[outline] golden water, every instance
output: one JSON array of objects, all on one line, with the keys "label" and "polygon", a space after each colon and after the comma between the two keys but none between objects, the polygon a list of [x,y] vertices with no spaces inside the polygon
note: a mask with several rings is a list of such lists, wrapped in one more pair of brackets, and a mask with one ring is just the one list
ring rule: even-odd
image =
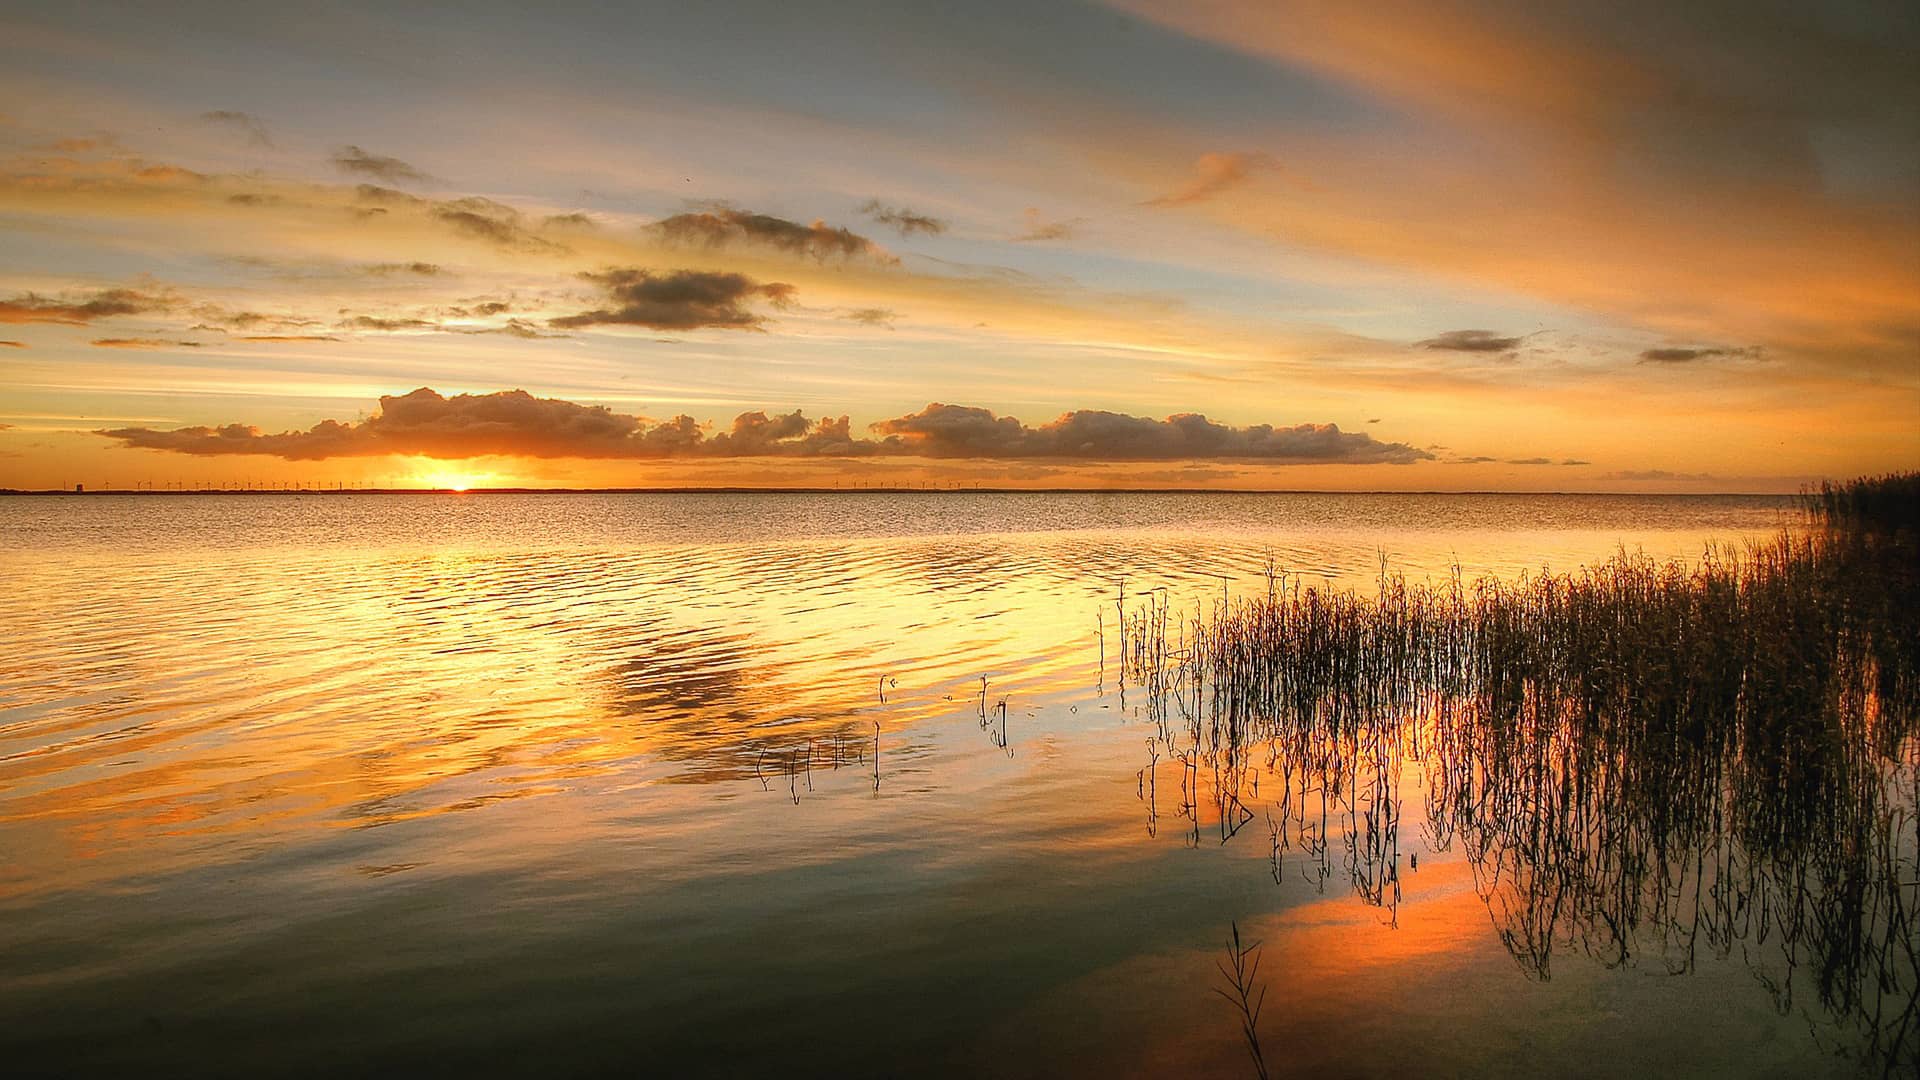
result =
[{"label": "golden water", "polygon": [[1459,855],[1401,839],[1421,859],[1393,921],[1333,884],[1271,877],[1265,836],[1191,836],[1149,824],[1138,790],[1146,723],[1117,690],[1115,595],[1163,589],[1180,606],[1261,587],[1264,564],[1365,590],[1385,560],[1412,577],[1571,568],[1625,547],[1681,558],[1780,528],[1791,507],[1776,499],[1520,496],[846,495],[91,496],[0,500],[0,1059],[37,1068],[158,1066],[167,1071],[400,1068],[701,1073],[1252,1074],[1233,1014],[1211,990],[1230,921],[1262,943],[1269,1062],[1374,1074],[1847,1073],[1843,1039],[1763,991],[1739,956],[1704,962],[1687,975],[1566,961],[1544,982],[1513,963]]}]

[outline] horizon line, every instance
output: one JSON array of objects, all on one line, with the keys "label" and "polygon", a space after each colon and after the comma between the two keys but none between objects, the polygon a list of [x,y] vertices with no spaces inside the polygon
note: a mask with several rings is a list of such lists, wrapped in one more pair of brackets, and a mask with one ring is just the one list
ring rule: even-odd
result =
[{"label": "horizon line", "polygon": [[913,494],[922,495],[986,494],[1106,494],[1207,495],[1611,495],[1693,497],[1741,496],[1792,499],[1813,493],[1807,486],[1796,492],[1739,490],[1703,491],[1431,489],[1375,489],[1068,487],[841,487],[724,485],[716,486],[540,487],[416,487],[356,488],[341,487],[156,489],[152,488],[38,489],[0,488],[0,497],[58,496],[83,497],[107,495],[152,496],[257,495],[417,495],[592,494]]}]

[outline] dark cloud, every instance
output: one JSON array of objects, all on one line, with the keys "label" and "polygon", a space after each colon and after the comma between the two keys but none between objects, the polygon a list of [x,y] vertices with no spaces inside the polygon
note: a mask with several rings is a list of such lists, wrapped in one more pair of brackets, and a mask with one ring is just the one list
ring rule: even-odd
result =
[{"label": "dark cloud", "polygon": [[364,315],[358,315],[343,320],[338,324],[342,329],[387,332],[421,329],[439,329],[439,324],[424,319],[409,317],[388,318]]},{"label": "dark cloud", "polygon": [[160,164],[134,167],[129,175],[140,180],[155,183],[202,182],[209,179],[208,175],[178,166]]},{"label": "dark cloud", "polygon": [[454,306],[443,309],[441,313],[450,317],[462,318],[494,316],[511,310],[511,303],[504,301],[482,301],[466,306]]},{"label": "dark cloud", "polygon": [[730,430],[708,440],[705,451],[713,456],[730,457],[778,456],[823,457],[862,456],[880,452],[881,447],[872,441],[852,438],[849,418],[845,416],[809,421],[797,410],[770,418],[763,412],[746,413],[736,417]]},{"label": "dark cloud", "polygon": [[426,204],[426,200],[392,188],[369,184],[360,184],[355,186],[355,198],[361,201],[390,205]]},{"label": "dark cloud", "polygon": [[1192,165],[1190,181],[1173,191],[1145,201],[1143,205],[1159,207],[1177,207],[1204,201],[1246,181],[1258,172],[1276,170],[1279,164],[1268,154],[1243,152],[1213,152],[1201,155]]},{"label": "dark cloud", "polygon": [[1625,470],[1606,473],[1600,478],[1607,480],[1645,481],[1706,481],[1719,479],[1711,474],[1677,472],[1660,469],[1650,470]]},{"label": "dark cloud", "polygon": [[897,313],[889,309],[881,308],[863,308],[849,310],[839,317],[871,326],[891,327],[892,322],[899,317]]},{"label": "dark cloud", "polygon": [[1563,466],[1583,466],[1592,464],[1589,460],[1567,458],[1562,460],[1559,464]]},{"label": "dark cloud", "polygon": [[1403,463],[1429,458],[1433,455],[1401,443],[1382,443],[1365,434],[1343,432],[1335,424],[1282,427],[1260,425],[1238,428],[1218,424],[1199,414],[1179,414],[1160,420],[1096,410],[1075,410],[1039,427],[1028,427],[1013,417],[997,416],[985,409],[936,403],[914,414],[873,425],[875,431],[900,444],[906,452],[928,457],[1059,458],[1125,461],[1148,460],[1235,459],[1302,462]]},{"label": "dark cloud", "polygon": [[[165,289],[151,290],[113,288],[91,294],[52,297],[31,293],[0,301],[0,324],[46,323],[78,327],[102,320],[131,315],[177,316],[191,323],[190,332],[225,334],[232,330],[260,333],[302,332],[323,325],[316,320],[292,314],[275,314],[233,309],[215,302],[200,302]],[[108,347],[141,347],[122,343],[157,340],[129,337],[100,338],[111,343]],[[170,345],[197,345],[201,342],[166,342]]]},{"label": "dark cloud", "polygon": [[1639,363],[1684,364],[1706,359],[1721,358],[1739,358],[1755,355],[1757,350],[1750,348],[1707,347],[1702,348],[1665,347],[1646,350],[1639,354]]},{"label": "dark cloud", "polygon": [[431,177],[398,158],[370,153],[355,145],[347,145],[336,150],[330,160],[341,171],[369,176],[390,183],[426,183]]},{"label": "dark cloud", "polygon": [[175,429],[123,428],[95,432],[130,447],[197,455],[254,454],[299,460],[396,454],[452,458],[498,455],[627,459],[781,457],[808,458],[923,457],[951,459],[1125,461],[1240,460],[1307,463],[1404,463],[1432,457],[1403,443],[1384,443],[1328,425],[1228,427],[1191,414],[1156,420],[1090,410],[1071,412],[1036,428],[980,408],[939,404],[871,426],[878,438],[855,438],[847,416],[809,420],[800,411],[771,415],[758,411],[739,414],[727,430],[714,434],[686,415],[658,422],[559,399],[538,398],[521,391],[447,397],[424,387],[405,395],[382,397],[378,414],[357,424],[326,420],[306,430],[269,434],[243,424]]},{"label": "dark cloud", "polygon": [[470,236],[499,246],[521,250],[557,253],[568,250],[563,246],[538,236],[524,227],[520,213],[509,206],[482,197],[469,197],[432,204],[430,212],[434,218]]},{"label": "dark cloud", "polygon": [[443,270],[437,263],[417,262],[371,264],[361,268],[361,272],[368,275],[383,277],[406,274],[431,277],[443,274]]},{"label": "dark cloud", "polygon": [[[488,198],[472,196],[440,201],[422,198],[393,188],[372,184],[359,184],[355,189],[356,202],[374,205],[357,207],[354,212],[362,218],[385,214],[393,210],[424,212],[427,217],[471,238],[501,247],[526,252],[557,254],[568,252],[568,247],[542,236],[515,207]],[[573,214],[544,218],[539,227],[584,227],[592,223],[582,215]],[[426,264],[393,264],[401,267]]]},{"label": "dark cloud", "polygon": [[1415,343],[1416,347],[1428,349],[1480,353],[1494,353],[1507,352],[1516,348],[1523,339],[1519,337],[1500,336],[1494,331],[1478,329],[1448,331]]},{"label": "dark cloud", "polygon": [[606,324],[635,325],[670,331],[705,328],[758,329],[765,319],[745,306],[757,298],[779,307],[791,302],[795,287],[781,282],[759,283],[739,273],[680,270],[659,274],[646,269],[618,268],[581,276],[605,289],[611,306],[550,320],[550,325],[564,329]]},{"label": "dark cloud", "polygon": [[539,339],[565,338],[572,336],[564,333],[544,330],[526,319],[512,318],[500,325],[479,327],[453,326],[442,326],[438,329],[446,332],[469,335],[506,335],[530,340]]},{"label": "dark cloud", "polygon": [[[809,422],[799,412],[771,418],[759,411],[740,415],[727,432],[711,436],[689,416],[653,423],[601,407],[533,396],[523,391],[447,397],[423,387],[405,395],[382,397],[378,414],[356,425],[326,420],[307,430],[268,434],[243,424],[158,431],[141,427],[97,431],[128,446],[197,455],[254,454],[298,460],[402,454],[451,459],[493,455],[648,459],[687,456],[815,456],[857,452],[846,418]],[[876,444],[861,440],[868,454]]]},{"label": "dark cloud", "polygon": [[228,196],[226,200],[229,204],[241,206],[257,206],[274,205],[283,201],[277,196],[268,194],[250,193],[236,193]]},{"label": "dark cloud", "polygon": [[160,298],[127,289],[113,289],[100,292],[89,299],[79,300],[54,299],[28,293],[6,300],[0,300],[0,324],[50,323],[64,325],[83,325],[97,319],[150,312],[165,307],[166,303]]},{"label": "dark cloud", "polygon": [[876,199],[868,201],[859,208],[859,212],[877,222],[894,228],[903,238],[918,233],[937,235],[944,233],[949,225],[946,221],[903,208],[884,204]]},{"label": "dark cloud", "polygon": [[279,315],[243,310],[231,310],[216,304],[200,304],[191,309],[194,316],[205,321],[192,329],[227,333],[226,328],[244,330],[296,331],[320,325],[316,320],[290,315]]},{"label": "dark cloud", "polygon": [[240,337],[236,340],[248,342],[274,343],[299,342],[338,342],[340,338],[330,335],[249,335]]},{"label": "dark cloud", "polygon": [[891,255],[869,239],[843,227],[832,227],[819,220],[807,225],[770,215],[741,210],[721,205],[706,210],[675,215],[657,222],[652,228],[669,243],[690,244],[697,243],[716,248],[738,242],[754,243],[815,258],[866,256],[885,262],[895,261]]},{"label": "dark cloud", "polygon": [[29,347],[24,342],[12,340],[0,340],[0,347],[17,348],[25,348]]},{"label": "dark cloud", "polygon": [[145,338],[103,338],[91,340],[90,344],[96,347],[126,349],[151,349],[200,348],[202,343],[192,341]]},{"label": "dark cloud", "polygon": [[582,212],[572,212],[564,214],[552,215],[545,218],[542,223],[544,227],[552,227],[586,229],[596,228],[597,224],[592,218]]},{"label": "dark cloud", "polygon": [[273,144],[265,124],[259,117],[249,113],[231,110],[214,110],[200,114],[201,121],[235,130],[244,135],[251,144],[270,148]]},{"label": "dark cloud", "polygon": [[[1543,466],[1556,464],[1552,459],[1540,456],[1504,459],[1483,455],[1463,456],[1446,459],[1447,464],[1502,464],[1518,466]],[[1558,464],[1588,464],[1583,461],[1566,460]]]}]

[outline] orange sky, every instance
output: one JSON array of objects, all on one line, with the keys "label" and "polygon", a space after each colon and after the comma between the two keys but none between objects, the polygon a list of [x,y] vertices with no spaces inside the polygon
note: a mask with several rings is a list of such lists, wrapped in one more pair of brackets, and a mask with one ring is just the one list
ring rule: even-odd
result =
[{"label": "orange sky", "polygon": [[856,5],[827,20],[778,5],[703,4],[698,11],[353,10],[319,24],[277,11],[54,11],[7,14],[0,60],[0,487],[281,484],[1126,486],[1283,488],[1763,491],[1920,464],[1920,88],[1912,17],[1841,6],[1531,7],[1436,3],[1340,8],[1218,0],[1172,5],[1124,2],[973,7]]}]

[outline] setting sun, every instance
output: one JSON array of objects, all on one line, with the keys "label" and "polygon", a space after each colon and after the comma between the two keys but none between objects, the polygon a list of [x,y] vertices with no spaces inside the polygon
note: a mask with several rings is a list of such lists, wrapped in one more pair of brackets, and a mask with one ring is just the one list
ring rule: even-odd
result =
[{"label": "setting sun", "polygon": [[411,486],[440,490],[463,492],[476,488],[512,486],[501,482],[497,473],[442,469],[433,471],[417,472],[413,474]]}]

